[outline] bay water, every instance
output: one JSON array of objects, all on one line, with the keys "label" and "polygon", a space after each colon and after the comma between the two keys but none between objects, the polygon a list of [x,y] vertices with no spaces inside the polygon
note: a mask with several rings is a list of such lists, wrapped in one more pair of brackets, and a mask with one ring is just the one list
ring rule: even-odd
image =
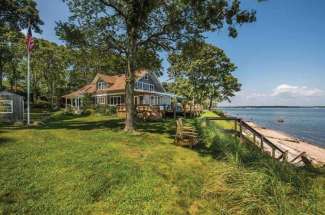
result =
[{"label": "bay water", "polygon": [[276,108],[254,107],[223,107],[219,109],[221,109],[228,115],[235,117],[241,118],[245,120],[254,122],[263,127],[269,128],[275,130],[282,131],[294,137],[325,148],[325,108],[307,107],[303,107],[295,108],[291,107],[285,108]]}]

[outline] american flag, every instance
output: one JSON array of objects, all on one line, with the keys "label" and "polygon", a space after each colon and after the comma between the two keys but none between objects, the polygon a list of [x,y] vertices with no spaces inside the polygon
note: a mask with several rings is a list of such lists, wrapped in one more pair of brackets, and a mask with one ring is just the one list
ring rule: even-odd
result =
[{"label": "american flag", "polygon": [[32,52],[30,51],[32,50],[34,46],[33,37],[32,39],[32,34],[31,25],[30,27],[29,25],[28,30],[26,41],[27,48],[28,52]]}]

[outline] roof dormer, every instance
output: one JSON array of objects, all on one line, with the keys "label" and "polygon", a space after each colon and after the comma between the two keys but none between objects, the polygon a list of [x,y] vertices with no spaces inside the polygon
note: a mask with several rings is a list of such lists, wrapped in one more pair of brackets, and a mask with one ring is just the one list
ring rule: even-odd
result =
[{"label": "roof dormer", "polygon": [[108,88],[109,85],[104,81],[103,80],[99,80],[97,83],[97,90],[103,90],[107,88]]}]

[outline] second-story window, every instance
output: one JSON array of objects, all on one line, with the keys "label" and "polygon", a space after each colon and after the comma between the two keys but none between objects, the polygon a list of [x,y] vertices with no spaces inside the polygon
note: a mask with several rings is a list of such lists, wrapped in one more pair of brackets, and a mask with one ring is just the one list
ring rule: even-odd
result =
[{"label": "second-story window", "polygon": [[154,91],[154,86],[153,84],[145,83],[141,81],[137,81],[135,84],[135,89],[138,89],[148,91]]},{"label": "second-story window", "polygon": [[145,80],[149,80],[149,74],[147,72],[144,77]]},{"label": "second-story window", "polygon": [[97,88],[98,90],[102,90],[106,88],[107,88],[107,83],[103,81],[99,81],[97,84]]}]

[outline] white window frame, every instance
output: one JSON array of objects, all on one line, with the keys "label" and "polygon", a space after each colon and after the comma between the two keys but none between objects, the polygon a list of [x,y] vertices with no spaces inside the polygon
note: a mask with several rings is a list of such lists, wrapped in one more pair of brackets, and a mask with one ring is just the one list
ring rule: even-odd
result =
[{"label": "white window frame", "polygon": [[154,85],[149,83],[145,83],[142,81],[137,81],[135,85],[135,89],[138,89],[146,91],[154,91]]},{"label": "white window frame", "polygon": [[105,96],[97,96],[96,98],[97,104],[103,105],[104,103],[105,105]]},{"label": "white window frame", "polygon": [[97,81],[97,89],[100,90],[105,90],[103,89],[107,88],[107,83],[103,81],[99,81],[98,83]]},{"label": "white window frame", "polygon": [[151,96],[150,97],[150,105],[159,105],[159,96],[153,95]]},{"label": "white window frame", "polygon": [[146,80],[149,80],[149,74],[147,72],[144,76],[145,81]]},{"label": "white window frame", "polygon": [[0,100],[0,103],[7,104],[8,106],[8,103],[11,108],[9,109],[11,109],[8,113],[8,111],[5,112],[3,111],[4,112],[0,111],[0,113],[4,113],[8,114],[9,113],[13,113],[13,100]]},{"label": "white window frame", "polygon": [[[122,96],[110,96],[110,105],[121,105],[122,103]],[[118,100],[115,100],[116,99]]]}]

